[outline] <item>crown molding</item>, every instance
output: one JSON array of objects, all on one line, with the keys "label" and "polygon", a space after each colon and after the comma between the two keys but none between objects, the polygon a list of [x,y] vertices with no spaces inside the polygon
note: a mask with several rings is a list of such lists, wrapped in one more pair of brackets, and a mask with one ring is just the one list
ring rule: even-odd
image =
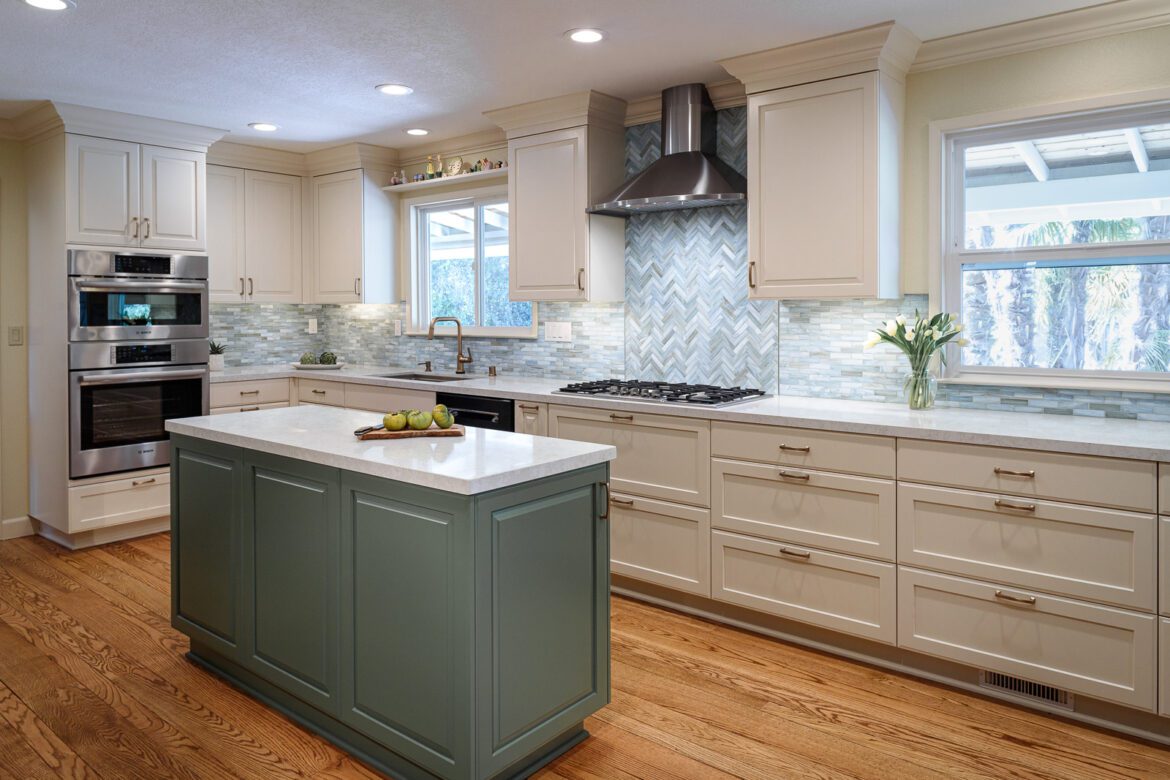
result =
[{"label": "crown molding", "polygon": [[399,166],[399,153],[396,149],[363,143],[348,143],[342,145],[312,152],[305,155],[305,162],[308,175],[321,175],[356,169],[382,170],[388,171]]},{"label": "crown molding", "polygon": [[305,154],[221,140],[212,145],[207,152],[207,164],[284,174],[300,176],[308,175]]},{"label": "crown molding", "polygon": [[1108,3],[930,40],[923,43],[910,70],[914,73],[1077,42],[1155,27],[1170,25],[1170,7],[1165,0],[1117,0]]},{"label": "crown molding", "polygon": [[[149,144],[198,152],[206,152],[210,145],[224,136],[229,131],[219,129],[63,103],[52,103],[49,108],[55,112],[65,132],[132,142]],[[50,121],[39,115],[31,121],[44,125],[33,130],[31,135],[37,135],[48,130],[55,129]],[[34,109],[32,113],[43,109]]]},{"label": "crown molding", "polygon": [[492,129],[462,136],[446,139],[427,147],[427,153],[420,152],[410,156],[403,155],[399,159],[399,164],[404,167],[408,167],[426,162],[428,155],[440,154],[446,157],[482,154],[493,150],[504,149],[506,158],[507,136],[499,129]]},{"label": "crown molding", "polygon": [[860,29],[722,60],[718,63],[743,84],[748,94],[876,70],[902,82],[921,43],[909,30],[892,21]]},{"label": "crown molding", "polygon": [[[733,78],[707,85],[708,93],[716,110],[732,107],[746,105],[747,98],[743,83]],[[661,93],[628,102],[624,125],[629,126],[661,121]]]},{"label": "crown molding", "polygon": [[531,102],[484,112],[486,117],[504,130],[508,139],[586,125],[619,130],[624,130],[627,101],[597,91],[587,90],[549,99]]}]

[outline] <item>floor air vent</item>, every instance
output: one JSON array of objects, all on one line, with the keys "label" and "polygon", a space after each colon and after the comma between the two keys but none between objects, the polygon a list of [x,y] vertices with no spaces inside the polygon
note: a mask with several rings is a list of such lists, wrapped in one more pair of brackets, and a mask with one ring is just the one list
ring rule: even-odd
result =
[{"label": "floor air vent", "polygon": [[980,686],[985,688],[992,689],[1035,702],[1041,702],[1049,705],[1073,710],[1073,695],[1067,691],[1051,686],[1030,681],[1025,679],[991,671],[980,671]]}]

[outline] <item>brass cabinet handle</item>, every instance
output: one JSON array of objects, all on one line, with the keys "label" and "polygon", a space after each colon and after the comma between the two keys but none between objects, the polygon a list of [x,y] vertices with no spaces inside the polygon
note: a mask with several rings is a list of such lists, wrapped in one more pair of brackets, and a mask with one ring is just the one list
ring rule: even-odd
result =
[{"label": "brass cabinet handle", "polygon": [[614,497],[610,497],[610,503],[613,505],[627,507],[633,507],[635,503],[633,500],[627,499],[622,499]]},{"label": "brass cabinet handle", "polygon": [[808,446],[791,446],[783,443],[777,446],[782,451],[805,453],[809,453],[812,447]]},{"label": "brass cabinet handle", "polygon": [[811,478],[810,474],[780,470],[777,475],[782,478],[805,481],[809,481]]},{"label": "brass cabinet handle", "polygon": [[778,552],[783,555],[804,560],[808,560],[811,556],[811,552],[802,550],[797,550],[781,547]]},{"label": "brass cabinet handle", "polygon": [[355,277],[354,288],[355,295],[359,296],[361,295],[360,286],[361,278],[360,277],[356,278]]},{"label": "brass cabinet handle", "polygon": [[615,414],[611,413],[609,416],[611,420],[631,421],[632,422],[634,418],[633,415],[623,415]]},{"label": "brass cabinet handle", "polygon": [[993,470],[996,475],[1019,477],[1029,479],[1034,479],[1036,474],[1035,470],[1012,470],[996,466]]},{"label": "brass cabinet handle", "polygon": [[240,289],[239,294],[244,297],[245,293],[245,280],[243,276],[239,278],[240,285]]},{"label": "brass cabinet handle", "polygon": [[1035,512],[1037,508],[1035,504],[1022,504],[1000,499],[996,499],[994,502],[994,507],[1001,509],[1006,509],[1029,512]]},{"label": "brass cabinet handle", "polygon": [[603,487],[605,491],[605,501],[602,503],[604,508],[599,518],[603,520],[608,520],[610,516],[609,506],[613,500],[611,495],[609,483],[603,482],[598,484]]},{"label": "brass cabinet handle", "polygon": [[132,231],[132,238],[137,239],[139,236],[139,221],[138,217],[131,217]]},{"label": "brass cabinet handle", "polygon": [[248,277],[248,296],[252,296],[254,292],[253,279],[252,277]]},{"label": "brass cabinet handle", "polygon": [[528,411],[539,411],[540,408],[539,405],[532,405],[520,403],[519,406],[520,409]]},{"label": "brass cabinet handle", "polygon": [[260,392],[260,390],[256,389],[255,390],[239,391],[239,395],[243,396],[258,395]]},{"label": "brass cabinet handle", "polygon": [[579,268],[577,275],[577,286],[580,291],[584,291],[585,289],[583,282],[583,276],[585,272],[585,268]]},{"label": "brass cabinet handle", "polygon": [[748,284],[750,289],[756,289],[755,272],[756,263],[753,261],[749,262],[748,269]]},{"label": "brass cabinet handle", "polygon": [[150,218],[143,218],[143,240],[149,239],[150,235]]},{"label": "brass cabinet handle", "polygon": [[323,390],[317,389],[313,389],[312,392],[314,394],[324,395],[328,392]]},{"label": "brass cabinet handle", "polygon": [[1032,596],[1017,596],[997,589],[994,594],[995,598],[1001,600],[1024,604],[1036,604],[1036,597]]},{"label": "brass cabinet handle", "polygon": [[144,479],[140,480],[132,480],[132,487],[136,487],[155,483],[157,479],[152,477]]},{"label": "brass cabinet handle", "polygon": [[261,408],[258,406],[253,406],[249,407],[241,407],[240,412],[258,411]]}]

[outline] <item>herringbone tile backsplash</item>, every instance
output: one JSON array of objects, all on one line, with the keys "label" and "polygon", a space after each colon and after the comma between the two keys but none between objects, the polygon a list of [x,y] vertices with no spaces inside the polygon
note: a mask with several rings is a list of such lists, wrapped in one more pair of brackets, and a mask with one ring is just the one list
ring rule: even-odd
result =
[{"label": "herringbone tile backsplash", "polygon": [[[548,304],[539,306],[540,336],[535,340],[470,339],[479,372],[492,363],[506,372],[584,379],[617,376],[753,386],[786,395],[901,402],[906,359],[893,348],[861,349],[868,332],[881,320],[928,307],[925,295],[893,301],[747,301],[747,246],[746,209],[741,206],[640,215],[630,218],[626,232],[626,303],[622,304]],[[331,348],[349,362],[399,366],[430,358],[446,369],[453,353],[449,342],[392,335],[393,321],[406,316],[402,306],[256,305],[213,305],[212,337],[233,344],[226,358],[229,365],[273,363],[294,359],[303,351]],[[1170,395],[947,385],[940,389],[939,405],[1045,413],[1170,421]],[[746,108],[730,108],[718,112],[719,156],[741,172],[746,171]],[[654,123],[627,128],[627,174],[642,170],[660,155],[659,125]],[[573,342],[566,345],[543,339],[543,321],[572,321]],[[303,331],[306,317],[318,317],[320,333],[310,336]]]}]

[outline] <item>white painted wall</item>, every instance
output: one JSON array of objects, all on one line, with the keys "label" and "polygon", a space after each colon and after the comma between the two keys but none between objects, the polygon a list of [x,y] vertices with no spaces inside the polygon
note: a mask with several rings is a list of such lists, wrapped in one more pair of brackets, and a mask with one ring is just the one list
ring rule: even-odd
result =
[{"label": "white painted wall", "polygon": [[7,347],[7,328],[14,325],[27,326],[27,214],[22,144],[0,139],[0,519],[6,524],[0,527],[0,538],[4,538],[5,530],[14,528],[12,521],[24,522],[28,509],[27,426],[27,347]]}]

